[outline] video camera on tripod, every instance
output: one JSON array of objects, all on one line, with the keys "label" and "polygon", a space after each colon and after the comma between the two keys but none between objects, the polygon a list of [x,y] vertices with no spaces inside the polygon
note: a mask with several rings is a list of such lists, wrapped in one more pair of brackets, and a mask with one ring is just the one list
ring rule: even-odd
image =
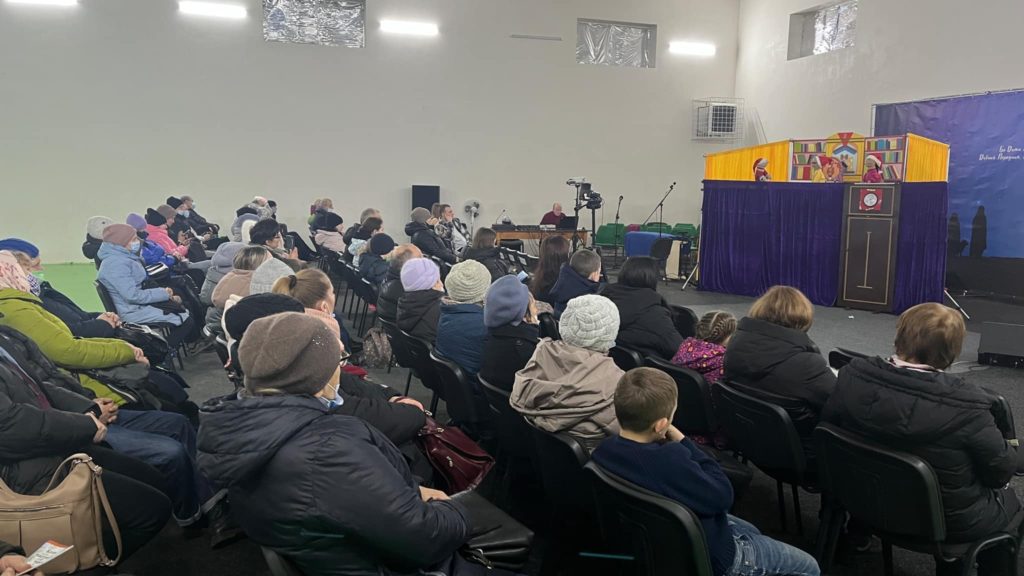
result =
[{"label": "video camera on tripod", "polygon": [[571,178],[566,181],[566,185],[577,187],[576,211],[584,209],[597,210],[602,208],[603,204],[603,199],[600,193],[592,189],[592,184],[587,182],[585,178],[580,177],[578,178]]}]

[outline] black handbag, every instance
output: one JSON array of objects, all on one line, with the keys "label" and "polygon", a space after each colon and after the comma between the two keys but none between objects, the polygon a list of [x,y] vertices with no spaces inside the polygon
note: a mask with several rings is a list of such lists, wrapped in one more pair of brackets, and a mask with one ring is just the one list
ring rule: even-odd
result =
[{"label": "black handbag", "polygon": [[151,365],[158,365],[164,362],[169,352],[169,346],[162,335],[145,325],[123,323],[115,329],[114,337],[141,349]]},{"label": "black handbag", "polygon": [[515,571],[520,570],[528,560],[534,533],[473,490],[455,494],[450,498],[463,506],[468,516],[468,523],[473,528],[470,538],[460,551],[463,557],[470,561],[481,564],[487,567]]}]

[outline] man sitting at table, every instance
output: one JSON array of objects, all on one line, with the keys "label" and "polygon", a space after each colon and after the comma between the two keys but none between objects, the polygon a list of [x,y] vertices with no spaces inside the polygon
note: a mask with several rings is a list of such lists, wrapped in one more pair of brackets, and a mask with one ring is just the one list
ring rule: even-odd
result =
[{"label": "man sitting at table", "polygon": [[552,225],[557,227],[565,216],[562,209],[562,205],[559,203],[554,203],[552,210],[544,215],[539,225]]}]

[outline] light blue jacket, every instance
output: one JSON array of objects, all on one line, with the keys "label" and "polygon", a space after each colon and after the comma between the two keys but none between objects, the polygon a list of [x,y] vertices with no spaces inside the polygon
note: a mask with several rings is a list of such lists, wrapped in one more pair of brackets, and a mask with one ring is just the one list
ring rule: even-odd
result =
[{"label": "light blue jacket", "polygon": [[169,301],[168,293],[162,288],[143,289],[142,284],[148,277],[139,255],[131,253],[126,247],[104,242],[99,249],[98,256],[102,260],[97,279],[109,292],[116,307],[117,313],[123,321],[142,324],[167,323],[177,325],[182,324],[188,316],[187,312],[180,314],[166,314],[161,310],[149,304]]}]

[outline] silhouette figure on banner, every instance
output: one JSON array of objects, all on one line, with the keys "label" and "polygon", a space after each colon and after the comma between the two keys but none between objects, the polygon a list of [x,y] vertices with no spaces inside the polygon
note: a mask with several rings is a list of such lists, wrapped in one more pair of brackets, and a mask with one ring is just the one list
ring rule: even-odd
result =
[{"label": "silhouette figure on banner", "polygon": [[971,230],[971,240],[970,244],[969,255],[974,258],[981,258],[987,247],[987,218],[985,212],[984,206],[979,206],[975,215],[972,221]]}]

